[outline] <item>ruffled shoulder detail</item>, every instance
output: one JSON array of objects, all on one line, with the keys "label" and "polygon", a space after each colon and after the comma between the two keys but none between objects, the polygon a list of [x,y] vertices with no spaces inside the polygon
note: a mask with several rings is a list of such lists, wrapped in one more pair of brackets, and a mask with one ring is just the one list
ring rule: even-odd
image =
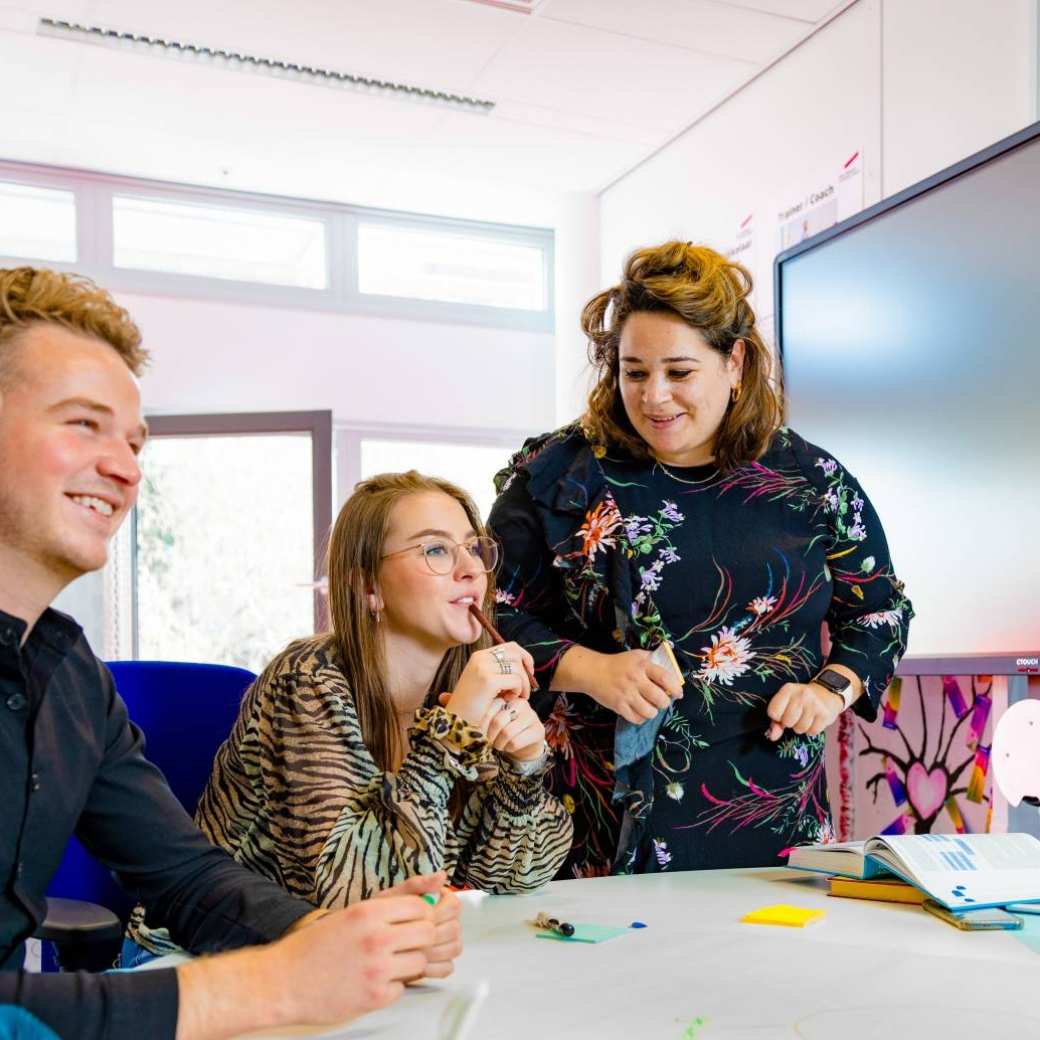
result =
[{"label": "ruffled shoulder detail", "polygon": [[528,439],[506,467],[495,476],[496,488],[500,494],[521,474],[526,477],[528,493],[538,505],[565,514],[581,516],[587,511],[590,500],[607,483],[597,462],[596,449],[589,443],[579,423],[575,422],[549,433]]}]

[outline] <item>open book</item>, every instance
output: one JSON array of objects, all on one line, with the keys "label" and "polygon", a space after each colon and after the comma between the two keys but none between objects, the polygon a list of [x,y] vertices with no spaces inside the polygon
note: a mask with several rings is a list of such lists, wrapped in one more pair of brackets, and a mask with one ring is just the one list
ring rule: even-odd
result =
[{"label": "open book", "polygon": [[1014,902],[1040,902],[1040,841],[1027,833],[1003,834],[937,834],[876,836],[866,841],[802,846],[792,849],[788,861],[788,867],[864,879],[892,874],[926,892],[933,900],[955,911],[1001,906]]}]

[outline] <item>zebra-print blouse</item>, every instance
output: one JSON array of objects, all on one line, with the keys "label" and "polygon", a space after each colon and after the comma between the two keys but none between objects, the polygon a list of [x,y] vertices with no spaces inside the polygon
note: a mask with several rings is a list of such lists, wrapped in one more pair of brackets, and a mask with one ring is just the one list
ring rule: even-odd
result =
[{"label": "zebra-print blouse", "polygon": [[[451,883],[501,893],[529,891],[549,882],[566,856],[573,835],[570,815],[544,786],[544,771],[523,776],[489,747],[483,733],[440,707],[420,709],[409,733],[410,750],[396,773],[380,771],[364,743],[352,695],[328,636],[295,641],[269,665],[247,691],[231,734],[217,752],[211,777],[198,806],[196,821],[208,838],[243,864],[320,907],[336,907],[358,901],[416,874],[446,869]],[[149,928],[139,907],[131,919],[130,936],[146,948],[160,954],[174,949],[165,930]],[[449,798],[458,779],[472,781],[471,791],[455,821],[449,811]]]}]

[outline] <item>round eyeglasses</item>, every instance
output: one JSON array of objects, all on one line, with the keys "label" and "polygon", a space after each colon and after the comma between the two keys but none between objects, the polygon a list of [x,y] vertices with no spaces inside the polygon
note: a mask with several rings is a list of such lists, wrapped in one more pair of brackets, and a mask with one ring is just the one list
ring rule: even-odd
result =
[{"label": "round eyeglasses", "polygon": [[453,572],[458,565],[460,550],[469,554],[469,558],[485,573],[492,572],[497,565],[499,558],[499,549],[497,544],[491,537],[481,536],[462,543],[457,543],[448,539],[432,539],[385,554],[380,559],[385,559],[416,550],[420,552],[429,570],[436,575],[445,575]]}]

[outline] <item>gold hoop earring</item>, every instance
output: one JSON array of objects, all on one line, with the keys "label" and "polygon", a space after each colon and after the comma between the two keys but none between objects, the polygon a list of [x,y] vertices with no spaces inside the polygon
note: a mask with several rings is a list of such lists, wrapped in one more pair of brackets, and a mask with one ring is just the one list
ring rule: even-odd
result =
[{"label": "gold hoop earring", "polygon": [[731,403],[736,404],[739,400],[742,393],[742,383],[738,383],[731,389]]}]

